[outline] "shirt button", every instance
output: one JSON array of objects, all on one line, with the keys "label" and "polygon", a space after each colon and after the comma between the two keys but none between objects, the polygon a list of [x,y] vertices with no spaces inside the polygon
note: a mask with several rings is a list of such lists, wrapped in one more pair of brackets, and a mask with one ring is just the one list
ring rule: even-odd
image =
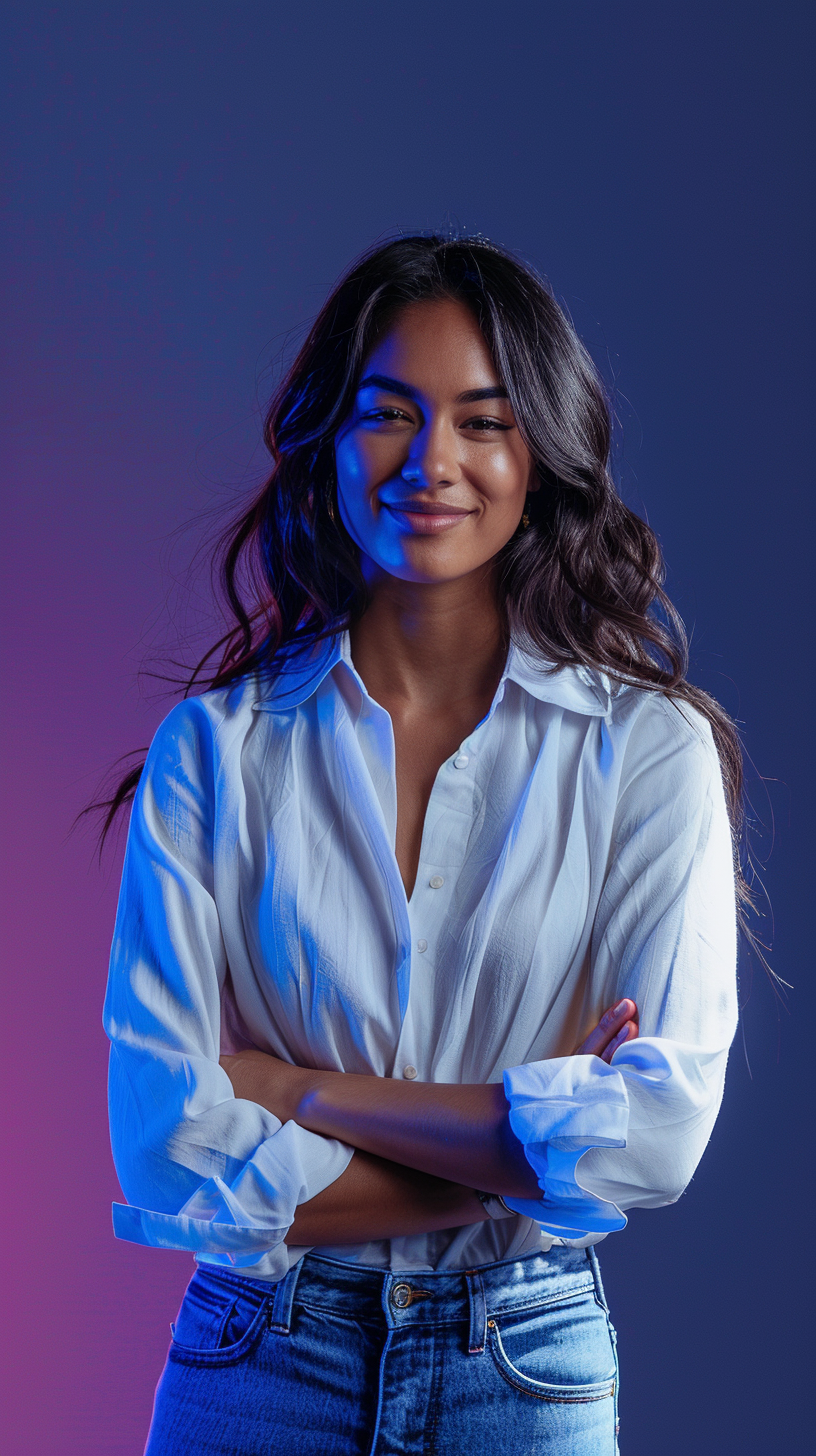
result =
[{"label": "shirt button", "polygon": [[409,1080],[415,1080],[418,1074],[417,1068],[410,1063],[403,1068],[403,1077]]},{"label": "shirt button", "polygon": [[445,884],[444,877],[440,875],[434,875],[429,881],[430,888],[439,889]]},{"label": "shirt button", "polygon": [[453,760],[454,767],[458,769],[463,769],[469,764],[469,755],[460,752]]},{"label": "shirt button", "polygon": [[417,952],[423,953],[427,950],[428,942],[424,939],[419,939],[417,942]]}]

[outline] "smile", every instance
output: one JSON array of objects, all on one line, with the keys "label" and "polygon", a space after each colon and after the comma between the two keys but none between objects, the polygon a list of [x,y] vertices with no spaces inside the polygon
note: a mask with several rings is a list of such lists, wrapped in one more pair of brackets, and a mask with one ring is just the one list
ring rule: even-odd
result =
[{"label": "smile", "polygon": [[396,518],[397,522],[412,533],[427,535],[435,534],[459,525],[473,513],[465,508],[448,507],[417,502],[407,502],[402,505],[384,504],[383,508]]}]

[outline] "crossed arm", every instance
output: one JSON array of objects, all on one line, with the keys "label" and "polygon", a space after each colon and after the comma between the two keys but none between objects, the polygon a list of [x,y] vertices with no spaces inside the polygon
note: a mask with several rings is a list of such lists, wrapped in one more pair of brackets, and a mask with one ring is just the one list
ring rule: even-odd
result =
[{"label": "crossed arm", "polygon": [[[238,1097],[258,1103],[285,1122],[292,1119],[309,1130],[350,1143],[357,1150],[345,1172],[325,1190],[300,1207],[285,1241],[292,1246],[334,1245],[409,1235],[478,1222],[488,1217],[474,1189],[519,1198],[538,1198],[540,1190],[522,1146],[510,1129],[509,1107],[501,1084],[469,1085],[406,1082],[358,1074],[300,1068],[252,1048],[220,1059]],[[637,1007],[629,999],[609,1009],[575,1054],[596,1054],[608,1062],[618,1046],[637,1035]]]}]

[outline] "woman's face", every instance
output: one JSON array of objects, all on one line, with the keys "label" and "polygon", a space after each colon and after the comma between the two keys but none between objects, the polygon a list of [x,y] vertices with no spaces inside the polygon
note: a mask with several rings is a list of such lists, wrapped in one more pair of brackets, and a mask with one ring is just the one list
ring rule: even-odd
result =
[{"label": "woman's face", "polygon": [[477,322],[463,303],[447,299],[408,304],[376,345],[365,364],[352,413],[338,433],[335,441],[339,508],[344,525],[361,550],[363,570],[370,581],[381,571],[410,582],[439,583],[461,577],[487,564],[513,536],[523,515],[527,493],[538,488],[538,477]]}]

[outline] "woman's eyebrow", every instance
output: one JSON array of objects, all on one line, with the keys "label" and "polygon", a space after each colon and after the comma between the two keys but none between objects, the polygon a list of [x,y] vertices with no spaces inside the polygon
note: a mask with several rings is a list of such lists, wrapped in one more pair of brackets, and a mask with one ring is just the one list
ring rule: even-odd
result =
[{"label": "woman's eyebrow", "polygon": [[[379,374],[368,374],[357,387],[361,390],[367,387],[375,387],[414,400],[416,399],[416,392],[408,385],[391,377]],[[497,385],[463,392],[457,396],[456,403],[471,403],[494,398],[508,399],[507,390],[502,386]]]},{"label": "woman's eyebrow", "polygon": [[381,374],[369,374],[358,385],[359,390],[369,387],[376,387],[388,392],[412,399],[416,398],[415,392],[407,385],[397,380]]},{"label": "woman's eyebrow", "polygon": [[497,398],[508,399],[508,393],[506,389],[499,385],[484,388],[466,391],[457,396],[457,403],[474,403],[479,401]]}]

